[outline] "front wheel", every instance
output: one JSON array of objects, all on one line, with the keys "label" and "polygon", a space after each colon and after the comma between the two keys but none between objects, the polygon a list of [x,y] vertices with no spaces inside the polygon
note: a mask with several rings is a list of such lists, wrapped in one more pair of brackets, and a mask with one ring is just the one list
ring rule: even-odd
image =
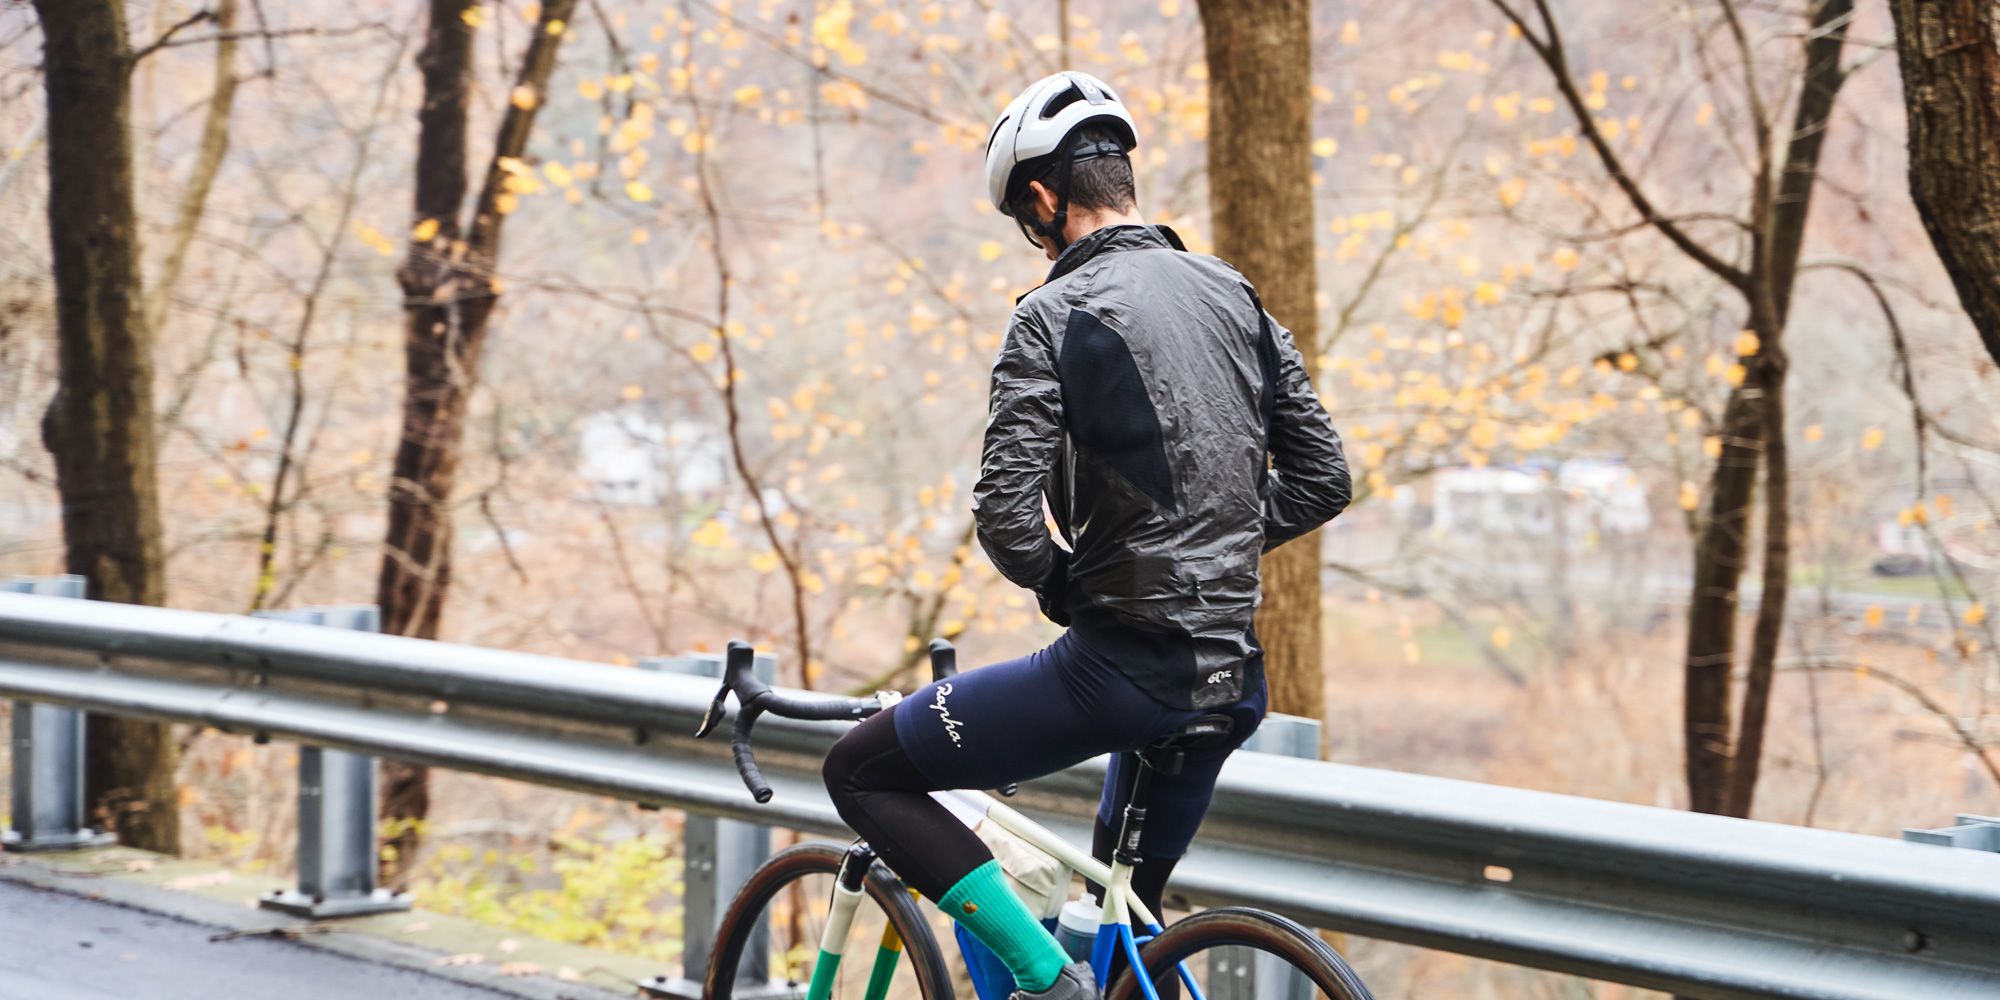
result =
[{"label": "front wheel", "polygon": [[[1320,995],[1338,1000],[1373,1000],[1371,993],[1350,966],[1318,936],[1290,919],[1255,909],[1231,907],[1208,910],[1177,922],[1141,949],[1140,956],[1156,983],[1172,980],[1176,963],[1185,963],[1198,982],[1207,979],[1203,994],[1209,997],[1239,995],[1213,977],[1234,974],[1244,968],[1240,959],[1231,964],[1234,971],[1211,971],[1204,953],[1221,948],[1247,948],[1274,956],[1309,980]],[[1108,994],[1109,1000],[1139,1000],[1144,996],[1136,978],[1126,971]]]},{"label": "front wheel", "polygon": [[730,1000],[736,994],[739,967],[767,969],[772,988],[752,991],[760,998],[832,997],[841,1000],[881,1000],[917,996],[927,1000],[953,1000],[950,972],[931,929],[909,890],[880,863],[872,864],[865,882],[866,895],[835,955],[821,954],[833,893],[846,852],[828,843],[804,843],[777,853],[755,871],[738,892],[721,921],[703,989],[704,1000]]}]

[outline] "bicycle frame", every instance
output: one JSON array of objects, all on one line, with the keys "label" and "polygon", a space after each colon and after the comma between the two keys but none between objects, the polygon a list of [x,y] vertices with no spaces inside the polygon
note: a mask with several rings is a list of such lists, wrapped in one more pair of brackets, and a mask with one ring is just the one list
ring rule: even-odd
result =
[{"label": "bicycle frame", "polygon": [[[990,795],[976,791],[946,791],[933,795],[960,817],[981,816],[1054,858],[1059,864],[1107,888],[1102,918],[1092,945],[1091,963],[1097,982],[1106,986],[1114,956],[1123,952],[1131,969],[1143,970],[1137,947],[1163,931],[1160,923],[1131,889],[1132,866],[1118,863],[1105,864]],[[852,876],[852,884],[836,884],[806,1000],[831,1000],[832,981],[839,967],[856,912],[865,893],[860,878],[874,858],[871,850]],[[892,926],[886,927],[875,957],[864,1000],[884,1000],[903,947]],[[1183,962],[1177,971],[1193,1000],[1206,1000]],[[1146,1000],[1160,1000],[1150,977],[1141,975],[1138,982]],[[1135,937],[1129,918],[1136,914],[1150,934]]]},{"label": "bicycle frame", "polygon": [[[842,962],[855,915],[864,896],[866,873],[875,860],[874,852],[864,844],[857,843],[848,853],[835,886],[807,994],[807,1000],[830,1000],[835,977]],[[866,1000],[884,1000],[903,952],[903,943],[892,924],[885,923],[882,937],[879,941],[864,996]]]}]

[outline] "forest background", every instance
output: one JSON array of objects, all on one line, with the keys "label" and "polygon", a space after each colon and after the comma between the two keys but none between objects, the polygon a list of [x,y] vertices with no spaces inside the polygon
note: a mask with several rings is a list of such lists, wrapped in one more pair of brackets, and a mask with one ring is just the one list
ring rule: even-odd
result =
[{"label": "forest background", "polygon": [[[1266,636],[1281,710],[1321,719],[1328,760],[1879,834],[2000,809],[2000,649],[1988,617],[2000,571],[1998,253],[1979,236],[1996,203],[1993,84],[1953,55],[1994,51],[1989,4],[1622,0],[1618,3],[987,0],[410,0],[0,3],[0,574],[85,573],[95,597],[218,611],[379,602],[388,631],[621,663],[748,638],[777,654],[787,683],[834,691],[914,684],[923,641],[945,635],[975,664],[1019,655],[1056,633],[979,555],[968,516],[989,369],[1013,302],[1047,265],[984,200],[981,152],[994,115],[1027,81],[1069,65],[1112,80],[1138,118],[1141,211],[1245,270],[1304,347],[1357,474],[1354,507],[1267,572]],[[500,782],[385,764],[385,873],[425,902],[550,935],[668,956],[678,819]],[[289,866],[291,751],[209,733],[110,723],[94,729],[93,803],[131,842],[271,871]],[[1637,996],[1637,992],[1357,941],[1356,958],[1380,996]]]}]

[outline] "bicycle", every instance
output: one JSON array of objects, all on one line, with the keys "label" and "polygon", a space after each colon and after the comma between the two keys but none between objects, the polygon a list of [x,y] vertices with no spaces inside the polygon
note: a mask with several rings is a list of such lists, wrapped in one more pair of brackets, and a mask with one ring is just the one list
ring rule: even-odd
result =
[{"label": "bicycle", "polygon": [[[1088,960],[1108,1000],[1160,1000],[1158,982],[1180,981],[1191,1000],[1204,1000],[1203,986],[1188,960],[1213,948],[1248,948],[1274,955],[1332,1000],[1373,1000],[1353,969],[1320,937],[1289,918],[1247,907],[1212,908],[1164,927],[1130,889],[1153,774],[1177,772],[1188,748],[1228,731],[1227,716],[1201,716],[1142,751],[1110,864],[1098,860],[984,791],[946,791],[932,794],[962,819],[982,818],[1055,861],[1062,869],[1051,903],[1065,898],[1074,873],[1106,889]],[[798,976],[787,975],[788,997],[831,1000],[839,990],[844,960],[866,897],[876,904],[860,939],[878,942],[861,998],[881,1000],[914,992],[925,1000],[950,1000],[955,994],[946,961],[915,894],[879,861],[866,843],[858,840],[844,850],[826,843],[804,843],[778,853],[753,872],[724,914],[704,982],[704,1000],[729,1000],[741,967],[758,962],[765,911],[791,886],[804,898],[829,898],[805,993],[796,993]],[[756,802],[767,803],[774,794],[756,764],[751,738],[755,723],[765,714],[808,721],[860,721],[901,701],[901,694],[887,690],[870,697],[797,697],[780,693],[753,675],[754,649],[745,642],[731,641],[726,655],[724,677],[696,735],[705,738],[723,721],[732,692],[739,704],[729,743],[738,773]],[[955,649],[941,638],[929,646],[934,681],[956,673]],[[1127,965],[1116,983],[1106,984],[1116,955]],[[806,963],[790,952],[782,957],[788,972]],[[821,879],[831,883],[807,895],[803,888]],[[803,915],[780,904],[778,915],[798,919]],[[1147,933],[1133,932],[1134,915]]]}]

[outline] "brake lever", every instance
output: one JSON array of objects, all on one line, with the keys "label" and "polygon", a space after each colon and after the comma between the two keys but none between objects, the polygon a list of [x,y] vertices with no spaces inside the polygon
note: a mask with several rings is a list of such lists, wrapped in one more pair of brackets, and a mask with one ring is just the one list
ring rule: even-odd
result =
[{"label": "brake lever", "polygon": [[741,640],[731,639],[728,644],[721,685],[714,699],[704,715],[695,735],[697,739],[707,737],[726,717],[726,699],[732,690],[737,690],[739,704],[747,708],[746,697],[753,700],[767,689],[752,676],[755,652],[750,644]]},{"label": "brake lever", "polygon": [[726,679],[705,713],[695,734],[696,739],[706,738],[726,717],[726,699],[731,689]]}]

